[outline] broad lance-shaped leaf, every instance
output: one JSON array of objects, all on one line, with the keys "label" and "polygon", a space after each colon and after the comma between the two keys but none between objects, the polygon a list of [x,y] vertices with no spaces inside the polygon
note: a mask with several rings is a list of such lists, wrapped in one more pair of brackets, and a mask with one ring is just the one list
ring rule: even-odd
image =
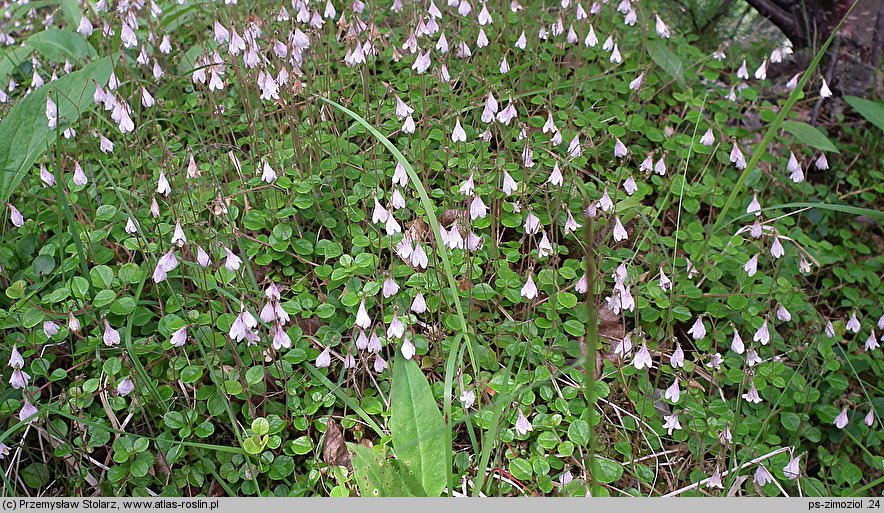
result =
[{"label": "broad lance-shaped leaf", "polygon": [[840,153],[834,145],[826,136],[822,131],[815,127],[806,123],[797,121],[784,121],[781,126],[785,130],[793,135],[798,142],[805,144],[814,148],[829,152]]},{"label": "broad lance-shaped leaf", "polygon": [[844,96],[845,101],[866,119],[878,127],[879,129],[884,130],[884,103],[851,96]]},{"label": "broad lance-shaped leaf", "polygon": [[[49,83],[34,91],[27,97],[15,105],[0,123],[0,203],[5,203],[33,165],[36,159],[45,152],[63,130],[75,122],[81,113],[87,110],[92,105],[96,82],[103,86],[107,83],[112,70],[112,63],[110,57],[106,57]],[[50,131],[45,113],[47,96],[51,96],[57,105],[58,111],[58,128]]]},{"label": "broad lance-shaped leaf", "polygon": [[347,448],[350,454],[356,480],[362,497],[392,497],[413,496],[403,482],[401,476],[392,461],[388,461],[374,449],[358,444],[347,442]]},{"label": "broad lance-shaped leaf", "polygon": [[664,42],[657,40],[649,40],[647,43],[647,49],[654,62],[681,85],[684,85],[684,65],[680,57],[668,49]]},{"label": "broad lance-shaped leaf", "polygon": [[426,378],[414,360],[406,360],[397,350],[394,366],[391,399],[391,412],[390,428],[394,450],[397,458],[401,464],[402,477],[412,490],[421,490],[426,496],[438,497],[445,487],[448,474],[446,467],[447,452],[445,431],[447,428]]},{"label": "broad lance-shaped leaf", "polygon": [[26,40],[26,44],[51,60],[58,62],[62,62],[67,58],[75,62],[87,56],[94,56],[96,52],[89,42],[81,34],[69,30],[55,29],[47,29],[32,35]]}]

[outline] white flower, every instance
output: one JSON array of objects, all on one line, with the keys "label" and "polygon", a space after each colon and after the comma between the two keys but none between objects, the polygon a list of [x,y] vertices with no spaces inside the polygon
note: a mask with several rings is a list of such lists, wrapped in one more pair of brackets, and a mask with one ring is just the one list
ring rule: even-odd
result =
[{"label": "white flower", "polygon": [[398,314],[394,312],[394,314],[390,324],[387,330],[387,337],[391,339],[396,338],[396,339],[401,338],[404,334],[405,330],[405,326],[403,322],[399,319]]},{"label": "white flower", "polygon": [[521,296],[529,300],[534,299],[538,294],[538,290],[533,280],[533,277],[531,273],[529,273],[528,278],[525,284],[521,290]]},{"label": "white flower", "polygon": [[754,75],[757,80],[766,80],[767,63],[767,59],[765,58],[760,66],[755,71]]},{"label": "white flower", "polygon": [[614,353],[621,358],[625,358],[631,354],[632,349],[632,345],[631,340],[629,335],[627,335],[617,343],[614,349]]},{"label": "white flower", "polygon": [[488,207],[487,207],[479,196],[475,196],[470,204],[470,216],[471,220],[481,219],[487,216]]},{"label": "white flower", "polygon": [[738,354],[742,354],[745,350],[745,346],[743,341],[736,328],[734,328],[732,341],[731,344],[731,350]]},{"label": "white flower", "polygon": [[518,408],[518,412],[517,419],[515,424],[515,428],[517,432],[521,437],[525,435],[529,432],[534,430],[532,425],[525,416],[520,408]]},{"label": "white flower", "polygon": [[625,157],[628,153],[628,148],[618,139],[620,138],[615,138],[615,142],[614,155],[617,158],[621,158]]},{"label": "white flower", "polygon": [[757,195],[753,195],[753,199],[752,200],[747,208],[746,213],[750,214],[753,213],[757,216],[760,216],[761,206],[758,200]]},{"label": "white flower", "polygon": [[671,386],[667,388],[664,394],[664,398],[673,402],[674,403],[678,403],[680,399],[681,392],[678,379],[676,379]]},{"label": "white flower", "polygon": [[629,83],[629,89],[635,91],[639,90],[642,86],[644,78],[644,73],[640,73],[638,76]]},{"label": "white flower", "polygon": [[737,74],[738,78],[745,80],[749,80],[749,76],[747,68],[747,64],[745,59],[743,59],[741,67],[738,69]]},{"label": "white flower", "polygon": [[711,126],[706,132],[700,139],[701,144],[705,146],[710,146],[715,142],[715,137],[712,131]]},{"label": "white flower", "polygon": [[670,31],[658,14],[656,17],[656,31],[659,36],[663,38],[670,38]]},{"label": "white flower", "polygon": [[742,394],[742,398],[748,402],[757,404],[763,402],[759,395],[755,385],[754,380],[751,382],[749,390],[746,393]]},{"label": "white flower", "polygon": [[455,126],[451,138],[454,143],[460,142],[466,142],[466,135],[465,131],[461,125],[459,117],[457,118]]},{"label": "white flower", "polygon": [[378,354],[377,354],[373,363],[373,367],[376,373],[380,373],[387,368],[387,362]]},{"label": "white flower", "polygon": [[567,219],[564,226],[564,231],[567,235],[574,232],[582,226],[576,222],[569,210],[567,213]]},{"label": "white flower", "polygon": [[745,160],[744,155],[735,142],[734,141],[730,155],[730,162],[735,163],[737,168],[741,170],[746,168],[747,164]]},{"label": "white flower", "polygon": [[820,90],[820,97],[823,98],[827,98],[832,96],[832,93],[828,86],[827,82],[826,82],[825,78],[822,78],[822,82]]},{"label": "white flower", "polygon": [[757,272],[757,267],[759,254],[756,254],[750,258],[743,267],[744,270],[747,274],[750,277],[754,276]]},{"label": "white flower", "polygon": [[800,457],[792,458],[787,465],[783,467],[783,471],[786,478],[792,480],[797,479],[800,473],[799,461]]},{"label": "white flower", "polygon": [[668,434],[671,436],[674,430],[681,430],[682,427],[679,421],[677,412],[670,415],[664,415],[664,421],[663,428],[667,430]]},{"label": "white flower", "polygon": [[330,348],[326,347],[317,357],[315,361],[315,366],[318,368],[326,368],[330,366],[331,361]]},{"label": "white flower", "polygon": [[182,228],[180,222],[176,222],[171,241],[172,244],[181,247],[188,242]]},{"label": "white flower", "polygon": [[674,352],[670,359],[670,365],[674,368],[684,368],[684,352],[680,344],[677,344]]},{"label": "white flower", "polygon": [[187,338],[187,327],[185,326],[172,333],[170,340],[170,345],[174,347],[179,347],[183,346],[186,342]]},{"label": "white flower", "polygon": [[647,348],[645,343],[642,343],[641,347],[635,356],[632,363],[636,370],[640,370],[645,367],[653,368],[653,364],[651,356]]},{"label": "white flower", "polygon": [[121,381],[117,386],[116,392],[118,396],[124,397],[128,395],[135,390],[135,385],[131,378],[127,377]]},{"label": "white flower", "polygon": [[400,349],[402,353],[403,357],[409,360],[415,355],[416,349],[411,340],[406,336]]},{"label": "white flower", "polygon": [[59,333],[59,325],[52,321],[45,321],[43,325],[43,330],[45,335],[50,338]]},{"label": "white flower", "polygon": [[618,215],[615,218],[615,225],[613,231],[613,238],[615,242],[620,242],[628,238],[628,233],[625,228],[622,224]]},{"label": "white flower", "polygon": [[274,182],[277,178],[277,174],[268,161],[264,161],[262,169],[262,174],[261,179],[266,183],[270,183]]},{"label": "white flower", "polygon": [[657,174],[662,176],[666,174],[666,167],[664,159],[662,157],[655,163],[654,168],[654,172]]},{"label": "white flower", "polygon": [[662,291],[666,291],[672,289],[672,283],[670,279],[665,274],[662,265],[660,271],[660,276],[658,284]]},{"label": "white flower", "polygon": [[24,219],[22,215],[18,209],[11,204],[7,204],[10,211],[10,220],[12,224],[16,227],[21,227],[24,223]]},{"label": "white flower", "polygon": [[605,188],[601,197],[598,203],[599,208],[604,212],[609,212],[614,209],[614,204],[610,197],[608,193],[607,188]]},{"label": "white flower", "polygon": [[242,260],[237,256],[228,248],[225,245],[224,249],[226,254],[226,258],[224,266],[227,270],[232,272],[237,271],[240,267]]},{"label": "white flower", "polygon": [[792,318],[791,314],[784,306],[780,304],[776,311],[776,315],[779,320],[783,322],[789,322]]},{"label": "white flower", "polygon": [[157,184],[157,193],[161,194],[167,198],[170,192],[171,192],[171,188],[169,183],[163,171],[161,170],[159,178]]},{"label": "white flower", "polygon": [[108,346],[114,346],[120,344],[120,336],[119,332],[115,329],[111,327],[107,320],[105,318],[104,323],[105,331],[104,329],[103,340],[104,344]]},{"label": "white flower", "polygon": [[85,186],[88,182],[88,178],[79,162],[75,162],[74,166],[73,183],[78,186]]},{"label": "white flower", "polygon": [[837,417],[834,419],[834,424],[838,429],[842,429],[847,426],[848,422],[848,416],[847,407],[844,407]]},{"label": "white flower", "polygon": [[693,336],[694,340],[700,340],[705,337],[707,332],[704,324],[702,320],[702,317],[698,317],[695,322],[687,333]]},{"label": "white flower", "polygon": [[756,332],[753,336],[753,341],[761,343],[763,345],[767,345],[770,341],[770,332],[767,320],[765,320],[761,326]]},{"label": "white flower", "polygon": [[417,314],[421,314],[427,311],[427,306],[422,292],[418,291],[410,307],[411,311]]},{"label": "white flower", "polygon": [[388,275],[382,286],[382,293],[384,298],[388,298],[396,295],[400,288],[393,278]]},{"label": "white flower", "polygon": [[85,15],[82,16],[78,27],[77,32],[87,38],[91,35],[94,29],[92,24]]},{"label": "white flower", "polygon": [[542,225],[541,225],[540,221],[532,212],[528,212],[525,220],[524,227],[526,234],[532,235],[538,233]]},{"label": "white flower", "polygon": [[363,299],[360,303],[357,313],[356,318],[355,325],[363,329],[363,330],[368,329],[371,325],[371,320],[367,312],[365,305],[365,300]]},{"label": "white flower", "polygon": [[553,253],[553,248],[549,240],[545,231],[544,230],[541,240],[538,244],[538,259],[542,259],[547,256]]},{"label": "white flower", "polygon": [[48,122],[48,127],[52,130],[56,129],[57,125],[58,117],[57,105],[47,94],[46,107],[45,111]]},{"label": "white flower", "polygon": [[210,263],[210,258],[203,248],[197,245],[197,263],[203,268],[207,267]]},{"label": "white flower", "polygon": [[763,486],[766,484],[774,481],[773,477],[767,469],[760,463],[754,474],[753,479],[754,483],[759,486]]},{"label": "white flower", "polygon": [[856,312],[853,312],[850,318],[846,324],[846,329],[853,332],[855,334],[859,333],[861,326],[859,321],[856,315]]}]

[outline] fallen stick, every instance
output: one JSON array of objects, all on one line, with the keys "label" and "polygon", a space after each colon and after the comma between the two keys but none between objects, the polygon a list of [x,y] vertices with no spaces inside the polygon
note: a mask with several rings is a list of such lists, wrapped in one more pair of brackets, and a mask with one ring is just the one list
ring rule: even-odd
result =
[{"label": "fallen stick", "polygon": [[[728,470],[721,473],[721,477],[724,477],[733,472],[741,470],[766,460],[778,454],[792,450],[792,447],[784,447],[749,461],[741,465],[734,469]],[[664,495],[664,497],[670,497],[679,495],[684,492],[697,488],[704,485],[710,481],[712,477],[710,477],[679,489]]]}]

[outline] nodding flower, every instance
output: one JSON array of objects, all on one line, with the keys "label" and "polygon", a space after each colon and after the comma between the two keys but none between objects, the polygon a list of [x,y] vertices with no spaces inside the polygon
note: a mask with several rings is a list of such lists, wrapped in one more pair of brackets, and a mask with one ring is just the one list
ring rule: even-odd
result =
[{"label": "nodding flower", "polygon": [[403,341],[400,350],[403,356],[409,361],[416,353],[416,349],[414,345],[411,341],[409,337],[406,336]]},{"label": "nodding flower", "polygon": [[834,421],[834,425],[839,429],[844,429],[847,425],[849,421],[848,418],[848,408],[845,406],[839,414]]},{"label": "nodding flower", "polygon": [[327,346],[317,357],[315,361],[315,366],[318,368],[325,368],[329,367],[331,362],[330,347]]},{"label": "nodding flower", "polygon": [[128,395],[135,390],[135,384],[131,378],[127,377],[120,381],[116,388],[116,392],[118,396],[124,397]]},{"label": "nodding flower", "polygon": [[854,311],[845,326],[848,331],[852,331],[854,334],[858,334],[861,329],[861,325],[856,315],[856,312]]},{"label": "nodding flower", "polygon": [[783,467],[783,472],[786,478],[792,480],[796,479],[800,474],[800,456],[791,459],[787,465]]},{"label": "nodding flower", "polygon": [[106,318],[104,320],[104,327],[103,340],[104,344],[108,346],[112,346],[119,345],[121,341],[120,335],[118,331],[111,326]]},{"label": "nodding flower", "polygon": [[832,92],[829,88],[825,78],[822,78],[822,83],[820,89],[820,97],[824,99],[832,96]]},{"label": "nodding flower", "polygon": [[700,340],[705,337],[707,332],[705,326],[703,322],[702,317],[698,317],[688,332],[695,340]]},{"label": "nodding flower", "polygon": [[466,142],[467,138],[466,137],[466,133],[461,125],[459,117],[457,118],[455,127],[452,133],[451,138],[452,142]]},{"label": "nodding flower", "polygon": [[636,370],[640,370],[645,367],[649,368],[653,368],[653,363],[652,358],[648,349],[645,343],[642,343],[641,347],[635,356],[632,363]]},{"label": "nodding flower", "polygon": [[355,325],[365,330],[371,326],[371,320],[367,312],[365,305],[365,300],[363,299],[360,303],[356,316]]},{"label": "nodding flower", "polygon": [[533,431],[533,427],[532,425],[522,411],[521,408],[518,408],[517,419],[515,425],[516,432],[521,436],[525,435],[529,432]]},{"label": "nodding flower", "polygon": [[534,299],[538,294],[538,290],[534,282],[532,273],[529,272],[527,280],[520,292],[521,296],[529,300]]}]

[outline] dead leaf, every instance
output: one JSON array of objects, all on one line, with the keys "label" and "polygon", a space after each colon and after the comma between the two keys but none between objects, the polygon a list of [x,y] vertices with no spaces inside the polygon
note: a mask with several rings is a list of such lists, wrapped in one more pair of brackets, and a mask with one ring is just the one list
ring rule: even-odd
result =
[{"label": "dead leaf", "polygon": [[346,446],[344,434],[342,429],[333,419],[328,418],[323,451],[323,460],[330,465],[337,466],[344,466],[351,472],[353,469],[349,453]]}]

